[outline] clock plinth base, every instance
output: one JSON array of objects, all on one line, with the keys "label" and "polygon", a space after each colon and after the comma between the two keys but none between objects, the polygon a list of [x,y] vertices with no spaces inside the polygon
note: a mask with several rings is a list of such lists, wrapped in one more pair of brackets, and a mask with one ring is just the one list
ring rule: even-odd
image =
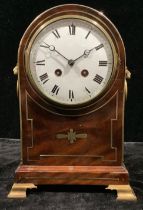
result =
[{"label": "clock plinth base", "polygon": [[26,198],[26,190],[29,188],[38,188],[34,185],[54,184],[58,184],[71,185],[71,184],[78,185],[109,185],[106,189],[113,190],[117,190],[117,201],[136,201],[137,199],[131,187],[128,182],[128,172],[124,166],[44,166],[24,165],[20,165],[16,171],[15,181],[9,194],[8,193],[8,198]]},{"label": "clock plinth base", "polygon": [[17,168],[16,172],[15,181],[18,183],[33,183],[36,185],[46,184],[50,184],[79,185],[126,185],[129,183],[128,180],[128,173],[125,167],[123,166],[48,166],[26,165],[21,165]]}]

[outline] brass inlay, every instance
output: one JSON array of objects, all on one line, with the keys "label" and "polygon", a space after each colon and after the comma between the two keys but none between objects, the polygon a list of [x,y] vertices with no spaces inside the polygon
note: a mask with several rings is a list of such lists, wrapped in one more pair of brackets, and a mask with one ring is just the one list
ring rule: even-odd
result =
[{"label": "brass inlay", "polygon": [[[107,180],[120,181],[120,178],[112,178],[108,177],[110,178],[106,177],[105,178],[103,177],[99,178],[101,177],[89,178],[91,177],[87,178],[80,178],[76,177],[76,180]],[[69,178],[61,177],[52,177],[44,176],[40,176],[41,179],[46,179],[46,180],[50,179],[53,180],[51,179],[56,180],[75,180],[75,178],[70,177],[72,178],[68,177]],[[37,177],[33,177],[29,176],[31,177],[25,176],[24,179],[37,179]]]},{"label": "brass inlay", "polygon": [[86,139],[87,138],[87,134],[86,133],[76,134],[75,130],[74,132],[73,129],[70,129],[68,133],[66,134],[61,133],[56,135],[56,138],[59,139],[66,139],[72,144],[78,139]]}]

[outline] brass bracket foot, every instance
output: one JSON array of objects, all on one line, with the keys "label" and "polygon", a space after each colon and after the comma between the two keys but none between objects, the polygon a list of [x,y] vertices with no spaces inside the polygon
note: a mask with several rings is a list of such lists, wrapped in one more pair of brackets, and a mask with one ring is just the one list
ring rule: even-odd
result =
[{"label": "brass bracket foot", "polygon": [[116,190],[117,190],[117,201],[137,201],[136,195],[135,195],[133,190],[130,185],[110,185],[105,189]]},{"label": "brass bracket foot", "polygon": [[31,189],[33,188],[37,188],[37,186],[36,186],[32,183],[14,183],[11,190],[8,195],[7,197],[10,198],[26,198],[26,191],[29,187]]}]

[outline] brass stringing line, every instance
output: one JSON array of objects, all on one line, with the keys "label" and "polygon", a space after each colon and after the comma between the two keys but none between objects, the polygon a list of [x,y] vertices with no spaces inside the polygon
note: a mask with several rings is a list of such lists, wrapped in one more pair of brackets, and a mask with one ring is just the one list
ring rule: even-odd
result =
[{"label": "brass stringing line", "polygon": [[116,95],[116,112],[115,116],[116,114],[115,118],[111,119],[111,148],[115,150],[115,160],[103,160],[106,161],[113,162],[117,161],[117,148],[115,147],[113,147],[113,138],[112,134],[113,128],[113,121],[116,121],[118,118],[118,90],[115,95]]},{"label": "brass stringing line", "polygon": [[[118,181],[121,179],[117,178],[102,178],[98,177],[100,178],[76,178],[78,180],[111,180]],[[45,179],[56,179],[61,180],[59,179],[64,180],[73,180],[74,179],[75,181],[75,178],[70,178],[60,177],[46,177],[48,176],[42,177],[40,175],[40,178]],[[24,177],[26,179],[35,179],[38,177],[26,177],[28,176]]]},{"label": "brass stringing line", "polygon": [[29,118],[28,113],[28,108],[27,99],[28,95],[27,91],[25,91],[26,99],[26,117],[27,121],[30,121],[31,126],[32,140],[32,146],[31,147],[27,147],[27,157],[28,159],[26,160],[31,161],[37,161],[35,160],[30,160],[29,157],[29,149],[33,148],[34,144],[33,133],[33,118]]}]

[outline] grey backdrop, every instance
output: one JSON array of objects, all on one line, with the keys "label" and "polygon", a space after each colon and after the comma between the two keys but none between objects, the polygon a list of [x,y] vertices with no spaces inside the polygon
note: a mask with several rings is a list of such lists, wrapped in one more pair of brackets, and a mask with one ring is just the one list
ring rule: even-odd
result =
[{"label": "grey backdrop", "polygon": [[143,0],[120,0],[116,1],[108,0],[82,1],[78,0],[74,1],[31,0],[0,0],[0,138],[19,138],[19,112],[18,101],[15,89],[16,83],[16,79],[13,75],[12,70],[16,63],[17,57],[17,51],[20,40],[24,32],[33,19],[39,14],[50,7],[60,4],[69,3],[78,3],[87,5],[104,12],[107,17],[113,22],[118,29],[122,37],[125,44],[127,56],[127,65],[132,74],[132,79],[128,82],[129,90],[128,99],[126,104],[125,117],[125,141],[143,141],[143,73],[142,69],[143,65],[143,55],[142,51],[143,47]]}]

